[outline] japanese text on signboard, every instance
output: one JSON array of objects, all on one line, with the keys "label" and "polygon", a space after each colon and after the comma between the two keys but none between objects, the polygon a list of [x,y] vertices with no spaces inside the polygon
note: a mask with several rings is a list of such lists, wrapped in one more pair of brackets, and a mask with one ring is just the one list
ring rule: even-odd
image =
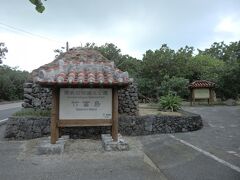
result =
[{"label": "japanese text on signboard", "polygon": [[111,119],[112,117],[112,90],[110,89],[103,89],[91,88],[85,89],[67,88],[63,88],[61,89],[60,90],[60,119]]}]

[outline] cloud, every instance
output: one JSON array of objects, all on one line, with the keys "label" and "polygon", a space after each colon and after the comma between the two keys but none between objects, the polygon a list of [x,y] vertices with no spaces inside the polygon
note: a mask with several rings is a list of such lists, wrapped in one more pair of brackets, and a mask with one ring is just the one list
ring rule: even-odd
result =
[{"label": "cloud", "polygon": [[[4,42],[9,51],[6,55],[6,59],[3,60],[3,63],[12,67],[18,67],[22,70],[26,70],[30,72],[35,69],[45,64],[50,62],[54,59],[55,55],[53,51],[54,49],[58,49],[63,46],[65,46],[65,43],[60,43],[49,40],[36,37],[21,35],[23,34],[18,34],[6,32],[0,32],[0,38],[2,42]],[[142,58],[142,52],[131,47],[129,47],[129,39],[125,36],[116,36],[112,35],[112,36],[103,35],[99,36],[98,34],[92,33],[81,33],[81,35],[72,36],[72,37],[68,39],[69,44],[70,48],[77,46],[84,46],[88,42],[94,42],[98,46],[102,45],[106,43],[113,43],[121,49],[123,54],[128,54],[134,57],[138,58]]]},{"label": "cloud", "polygon": [[229,42],[233,41],[240,40],[240,13],[239,15],[231,16],[227,16],[222,18],[216,26],[214,30],[214,31],[216,34],[215,39],[219,41],[220,39],[220,41],[224,40],[225,42]]},{"label": "cloud", "polygon": [[131,31],[132,31],[130,28],[129,30],[125,30],[125,31],[121,33],[120,32],[112,32],[114,31],[113,29],[111,34],[111,32],[108,33],[108,32],[102,34],[85,32],[86,33],[81,33],[81,35],[77,35],[70,38],[68,40],[70,47],[79,46],[83,46],[88,42],[93,42],[97,45],[100,46],[105,44],[106,43],[112,43],[116,45],[117,47],[121,49],[123,55],[124,54],[128,54],[134,57],[141,59],[142,57],[143,52],[140,50],[139,49],[137,50],[132,43],[134,42],[134,36]]},{"label": "cloud", "polygon": [[53,50],[57,48],[61,47],[59,43],[54,42],[39,38],[35,37],[19,35],[12,33],[6,33],[0,32],[0,38],[3,43],[4,41],[7,48],[8,48],[8,52],[6,55],[6,59],[3,60],[3,63],[12,67],[18,67],[22,70],[32,71],[33,69],[37,68],[42,65],[48,63],[53,60],[54,56],[54,54]]},{"label": "cloud", "polygon": [[1,0],[0,22],[8,24],[23,29],[36,34],[41,34],[51,38],[57,39],[63,43],[58,43],[40,38],[23,36],[19,33],[15,34],[8,31],[2,31],[0,25],[0,41],[4,41],[9,49],[5,63],[12,66],[19,66],[23,69],[31,70],[51,61],[54,57],[53,50],[60,47],[65,46],[65,42],[69,41],[70,47],[83,45],[87,42],[95,42],[98,46],[107,43],[113,43],[121,49],[123,54],[127,54],[141,59],[146,50],[150,49],[154,50],[160,48],[163,43],[167,43],[170,48],[178,49],[187,45],[203,49],[207,48],[215,41],[223,41],[227,42],[239,40],[240,36],[239,23],[240,15],[233,13],[238,13],[240,6],[239,0],[230,0],[226,1],[212,0],[203,0],[199,1],[185,0],[181,1],[173,0],[166,1],[162,0],[123,0],[119,1],[105,0],[100,1],[96,0],[83,1],[75,0],[68,1],[62,0],[48,1],[44,2],[46,9],[43,14],[37,13],[31,3],[17,0],[11,0],[15,3],[11,3],[7,0]]}]

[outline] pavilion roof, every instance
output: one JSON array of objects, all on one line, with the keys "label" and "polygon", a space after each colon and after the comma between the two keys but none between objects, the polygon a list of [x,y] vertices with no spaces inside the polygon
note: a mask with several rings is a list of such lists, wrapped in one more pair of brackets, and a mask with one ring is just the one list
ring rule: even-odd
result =
[{"label": "pavilion roof", "polygon": [[215,83],[211,82],[212,81],[202,80],[198,80],[196,81],[195,81],[191,83],[190,83],[189,87],[190,89],[197,88],[211,88],[215,87]]},{"label": "pavilion roof", "polygon": [[100,87],[123,86],[127,86],[131,81],[128,76],[128,73],[122,71],[115,67],[114,62],[107,59],[103,56],[97,51],[88,49],[80,48],[71,48],[68,52],[64,53],[59,56],[52,62],[41,67],[37,69],[32,72],[33,80],[43,86],[51,87],[52,86],[86,86]]}]

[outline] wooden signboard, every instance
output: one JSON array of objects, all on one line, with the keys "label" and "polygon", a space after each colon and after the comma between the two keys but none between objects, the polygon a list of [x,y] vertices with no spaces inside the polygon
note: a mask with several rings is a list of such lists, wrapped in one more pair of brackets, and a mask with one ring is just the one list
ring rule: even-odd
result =
[{"label": "wooden signboard", "polygon": [[194,89],[193,92],[194,90],[194,95],[195,99],[209,99],[210,97],[210,90],[207,88],[203,88],[199,89]]},{"label": "wooden signboard", "polygon": [[71,120],[72,119],[83,119],[87,120],[96,119],[112,119],[112,89],[87,88],[61,88],[60,91],[60,107],[59,118],[60,120],[67,119]]},{"label": "wooden signboard", "polygon": [[118,98],[117,89],[113,88],[52,88],[52,94],[53,98],[52,101],[51,124],[51,143],[55,144],[59,136],[59,128],[64,127],[89,126],[112,126],[112,136],[114,141],[117,141],[118,135]]},{"label": "wooden signboard", "polygon": [[200,99],[204,99],[208,100],[208,104],[212,104],[213,100],[213,89],[209,88],[195,88],[197,89],[192,89],[191,92],[192,95],[191,100],[191,107],[194,103],[195,105],[195,100],[199,99],[202,100]]}]

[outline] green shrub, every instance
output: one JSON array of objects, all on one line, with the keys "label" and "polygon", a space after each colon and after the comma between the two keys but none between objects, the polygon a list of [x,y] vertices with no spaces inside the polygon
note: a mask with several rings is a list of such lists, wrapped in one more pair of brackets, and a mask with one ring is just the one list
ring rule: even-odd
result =
[{"label": "green shrub", "polygon": [[176,111],[180,109],[181,108],[181,104],[182,100],[179,96],[171,94],[167,94],[169,95],[163,96],[161,97],[159,103],[159,109],[164,110]]},{"label": "green shrub", "polygon": [[28,117],[50,117],[50,110],[41,110],[30,108],[23,109],[25,108],[22,109],[19,111],[13,114],[13,116]]},{"label": "green shrub", "polygon": [[165,96],[171,93],[175,94],[181,97],[182,98],[187,98],[189,94],[188,88],[189,80],[181,77],[174,77],[174,76],[170,78],[168,75],[166,75],[161,83],[160,87],[156,88],[158,89],[158,94],[161,96]]}]

